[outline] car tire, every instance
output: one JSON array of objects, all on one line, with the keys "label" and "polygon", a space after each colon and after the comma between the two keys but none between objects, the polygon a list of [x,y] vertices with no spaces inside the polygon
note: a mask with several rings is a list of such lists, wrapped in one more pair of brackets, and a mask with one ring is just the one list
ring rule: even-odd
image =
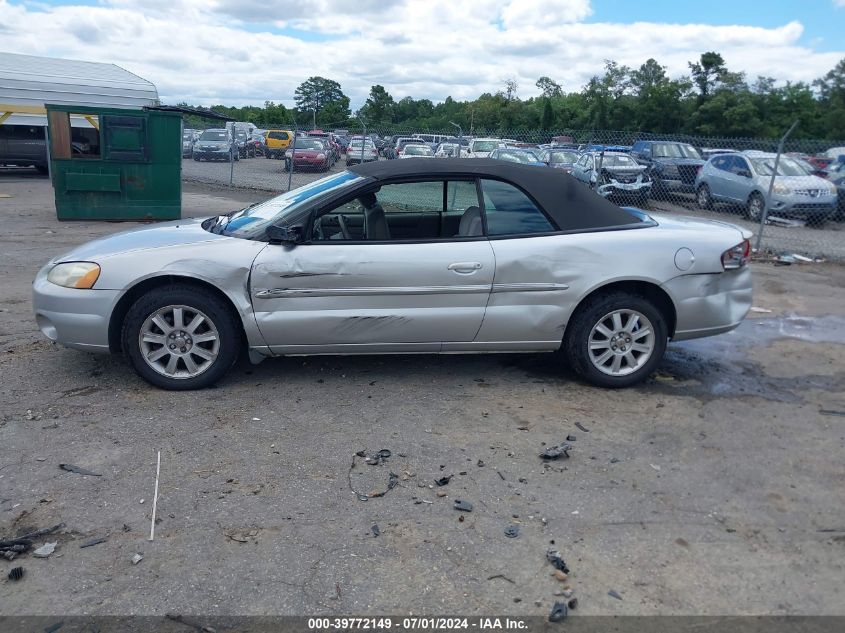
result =
[{"label": "car tire", "polygon": [[201,160],[199,156],[194,156],[193,159],[196,162],[200,162],[200,160]]},{"label": "car tire", "polygon": [[[170,390],[189,390],[206,388],[220,380],[237,360],[242,347],[241,328],[228,306],[216,296],[192,286],[178,284],[155,289],[141,296],[130,308],[124,320],[121,338],[124,354],[138,375],[155,386]],[[189,351],[183,354],[179,348],[174,354],[166,350],[169,334],[175,334],[174,345],[185,344]],[[183,329],[176,327],[176,308],[181,309]],[[149,338],[160,336],[162,343],[140,340],[145,332]],[[198,314],[203,319],[190,331],[190,325]],[[164,355],[154,361],[147,360],[164,349]],[[198,334],[207,338],[214,334],[215,339],[196,341]],[[161,327],[151,320],[156,318],[167,327]],[[191,350],[203,349],[203,357]],[[181,335],[185,332],[189,333],[187,341]],[[198,372],[192,372],[190,362]],[[173,375],[168,375],[168,369],[173,369]]]},{"label": "car tire", "polygon": [[696,193],[696,202],[701,209],[708,210],[712,210],[713,206],[713,202],[711,193],[707,184],[701,184]]},{"label": "car tire", "polygon": [[643,381],[652,373],[660,362],[666,349],[668,334],[666,319],[657,306],[649,299],[640,295],[624,292],[609,292],[589,299],[577,309],[567,326],[563,342],[562,349],[572,369],[581,377],[593,385],[614,388],[628,387]]},{"label": "car tire", "polygon": [[745,218],[754,222],[760,222],[762,218],[765,208],[765,201],[763,197],[760,193],[755,191],[750,195],[745,208]]}]

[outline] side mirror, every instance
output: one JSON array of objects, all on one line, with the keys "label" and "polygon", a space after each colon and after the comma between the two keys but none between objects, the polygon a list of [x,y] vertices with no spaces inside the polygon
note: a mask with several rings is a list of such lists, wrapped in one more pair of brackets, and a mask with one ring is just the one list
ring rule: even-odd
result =
[{"label": "side mirror", "polygon": [[267,233],[270,243],[288,244],[292,245],[302,243],[304,231],[302,225],[281,225],[270,225],[267,229]]}]

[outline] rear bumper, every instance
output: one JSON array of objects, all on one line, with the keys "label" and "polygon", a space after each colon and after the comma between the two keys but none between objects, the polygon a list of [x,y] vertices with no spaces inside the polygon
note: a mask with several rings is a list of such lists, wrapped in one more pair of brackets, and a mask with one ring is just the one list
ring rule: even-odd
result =
[{"label": "rear bumper", "polygon": [[678,341],[715,335],[729,331],[737,327],[743,320],[751,307],[753,293],[751,272],[749,266],[740,269],[711,274],[686,275],[677,277],[664,284],[663,288],[670,296],[674,304],[676,312],[676,326],[672,340]]},{"label": "rear bumper", "polygon": [[93,352],[109,353],[108,334],[108,327],[113,308],[119,299],[120,291],[114,290],[84,290],[65,288],[46,281],[46,274],[50,267],[48,265],[39,272],[33,284],[33,308],[38,327],[47,338],[68,347]]}]

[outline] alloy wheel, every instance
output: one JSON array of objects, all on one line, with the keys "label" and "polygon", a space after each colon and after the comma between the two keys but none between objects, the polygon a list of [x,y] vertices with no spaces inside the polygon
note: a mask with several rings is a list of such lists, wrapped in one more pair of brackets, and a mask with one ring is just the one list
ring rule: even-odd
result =
[{"label": "alloy wheel", "polygon": [[170,305],[158,309],[145,320],[139,332],[139,344],[144,361],[155,371],[169,378],[184,379],[193,378],[201,374],[212,366],[218,357],[220,343],[218,330],[210,318],[199,310],[183,305]]},{"label": "alloy wheel", "polygon": [[612,376],[625,376],[634,372],[647,362],[655,349],[655,340],[654,327],[646,316],[636,310],[620,309],[611,312],[602,317],[591,330],[588,342],[589,357],[594,367],[603,373]]}]

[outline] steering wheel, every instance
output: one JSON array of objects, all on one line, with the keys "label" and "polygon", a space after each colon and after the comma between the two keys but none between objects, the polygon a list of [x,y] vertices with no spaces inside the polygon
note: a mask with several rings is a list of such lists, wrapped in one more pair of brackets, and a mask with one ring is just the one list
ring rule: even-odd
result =
[{"label": "steering wheel", "polygon": [[338,221],[344,240],[351,240],[351,234],[348,227],[347,223],[346,218],[343,214],[338,214]]}]

